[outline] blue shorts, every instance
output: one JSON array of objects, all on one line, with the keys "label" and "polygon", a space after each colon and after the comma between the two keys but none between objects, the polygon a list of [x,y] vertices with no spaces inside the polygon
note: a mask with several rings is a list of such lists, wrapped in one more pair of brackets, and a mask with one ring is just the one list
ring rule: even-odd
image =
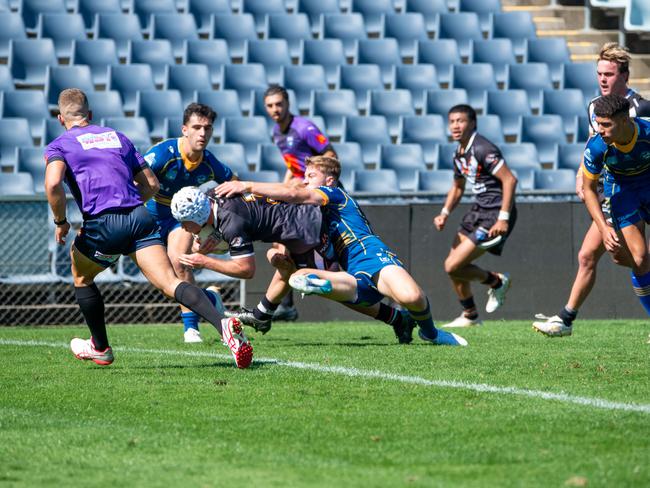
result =
[{"label": "blue shorts", "polygon": [[160,232],[162,240],[166,246],[169,234],[176,229],[181,228],[181,223],[172,217],[168,218],[157,220],[157,222],[160,227]]},{"label": "blue shorts", "polygon": [[640,221],[650,222],[650,189],[643,185],[633,185],[623,188],[617,187],[609,199],[611,207],[611,211],[614,228],[619,229],[635,224]]},{"label": "blue shorts", "polygon": [[357,282],[357,295],[356,300],[349,303],[365,306],[373,305],[381,301],[385,297],[379,291],[376,286],[375,281],[379,272],[384,268],[391,265],[395,265],[403,268],[404,266],[395,253],[386,247],[371,246],[366,248],[366,252],[349,259],[346,271],[353,276],[354,276]]},{"label": "blue shorts", "polygon": [[153,245],[163,245],[159,227],[154,219],[144,206],[139,206],[131,209],[111,211],[84,221],[80,232],[75,239],[74,244],[78,251],[102,267],[107,267],[119,259],[120,255],[128,255],[140,249]]}]

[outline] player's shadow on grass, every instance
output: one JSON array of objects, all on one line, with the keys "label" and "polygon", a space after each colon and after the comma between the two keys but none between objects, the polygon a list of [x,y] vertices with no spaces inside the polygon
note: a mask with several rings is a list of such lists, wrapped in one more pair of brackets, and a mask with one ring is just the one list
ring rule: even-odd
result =
[{"label": "player's shadow on grass", "polygon": [[388,347],[393,346],[398,344],[371,342],[334,342],[330,343],[318,342],[293,342],[286,345],[292,347],[322,347],[333,346],[356,347],[360,348],[363,347]]},{"label": "player's shadow on grass", "polygon": [[[235,364],[231,361],[218,361],[204,364],[165,364],[153,365],[131,366],[125,367],[121,369],[138,370],[177,369],[177,370],[186,369],[197,369],[232,368],[236,368]],[[253,362],[247,369],[256,369],[267,365],[264,363],[256,363],[254,359]],[[114,370],[119,371],[119,368],[111,368]]]}]

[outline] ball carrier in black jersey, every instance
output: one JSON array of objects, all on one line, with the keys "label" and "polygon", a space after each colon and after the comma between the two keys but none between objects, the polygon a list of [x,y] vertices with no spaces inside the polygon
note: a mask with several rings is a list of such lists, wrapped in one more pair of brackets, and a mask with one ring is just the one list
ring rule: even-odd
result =
[{"label": "ball carrier in black jersey", "polygon": [[510,279],[507,273],[498,273],[485,270],[474,264],[475,260],[486,252],[500,256],[506,240],[514,228],[517,215],[514,199],[517,180],[507,166],[499,149],[476,131],[476,112],[469,105],[458,105],[451,108],[448,115],[450,131],[454,140],[460,142],[454,156],[454,181],[440,214],[434,218],[434,225],[440,232],[445,226],[449,215],[458,204],[465,190],[466,181],[470,182],[476,202],[464,216],[444,265],[464,312],[454,320],[442,327],[464,327],[481,325],[470,284],[473,280],[489,286],[486,310],[490,314],[502,305],[510,285]]}]

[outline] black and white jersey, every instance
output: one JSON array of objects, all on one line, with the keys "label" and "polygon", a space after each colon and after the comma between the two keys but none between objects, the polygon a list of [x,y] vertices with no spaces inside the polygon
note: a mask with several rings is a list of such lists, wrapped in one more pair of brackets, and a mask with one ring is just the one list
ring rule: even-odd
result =
[{"label": "black and white jersey", "polygon": [[[630,117],[650,117],[650,102],[646,100],[637,92],[630,88],[628,88],[625,98],[629,99],[630,105],[630,109],[629,111]],[[598,134],[598,125],[596,122],[596,117],[594,111],[594,102],[602,96],[597,96],[590,101],[587,107],[591,134]]]},{"label": "black and white jersey", "polygon": [[462,148],[460,143],[454,154],[454,175],[455,179],[465,178],[471,186],[478,205],[485,208],[493,208],[500,207],[502,202],[502,183],[494,175],[505,163],[499,148],[475,131],[470,138],[466,147]]}]

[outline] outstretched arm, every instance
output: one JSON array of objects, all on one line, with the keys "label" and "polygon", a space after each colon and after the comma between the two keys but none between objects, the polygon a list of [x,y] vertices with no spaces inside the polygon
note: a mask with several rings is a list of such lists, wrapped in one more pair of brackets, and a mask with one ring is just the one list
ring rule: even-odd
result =
[{"label": "outstretched arm", "polygon": [[292,203],[322,205],[326,203],[325,197],[318,191],[306,187],[302,185],[275,183],[269,183],[246,181],[231,181],[220,184],[215,190],[215,194],[220,197],[230,197],[245,193],[250,193],[277,200]]},{"label": "outstretched arm", "polygon": [[48,202],[52,210],[55,222],[64,222],[56,226],[55,235],[55,239],[58,244],[64,244],[66,236],[70,230],[70,225],[66,220],[66,198],[65,191],[63,184],[66,168],[66,163],[58,159],[47,164],[45,176],[45,190]]}]

